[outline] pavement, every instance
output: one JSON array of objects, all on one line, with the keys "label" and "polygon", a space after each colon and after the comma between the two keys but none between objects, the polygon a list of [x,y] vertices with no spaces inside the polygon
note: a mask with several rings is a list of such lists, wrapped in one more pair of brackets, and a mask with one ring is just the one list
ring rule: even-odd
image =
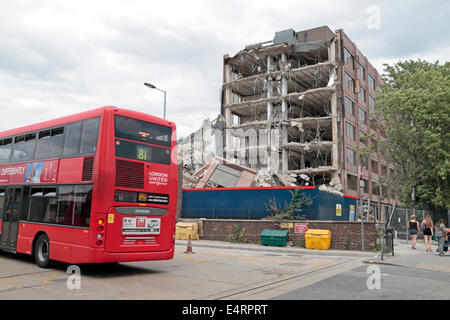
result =
[{"label": "pavement", "polygon": [[[263,246],[259,244],[247,243],[234,243],[219,241],[202,240],[191,240],[192,246],[195,252],[195,247],[217,248],[222,249],[230,249],[243,250],[272,252],[281,253],[303,254],[314,255],[336,256],[355,257],[367,257],[376,258],[378,253],[368,251],[364,252],[360,251],[342,250],[314,250],[296,247],[279,247]],[[176,240],[176,246],[187,246],[188,240]]]},{"label": "pavement", "polygon": [[[381,255],[378,254],[376,258],[365,262],[370,263],[383,265],[394,265],[409,268],[429,270],[449,272],[450,273],[450,253],[442,257],[436,254],[437,244],[433,243],[432,247],[433,251],[428,253],[423,242],[417,242],[416,249],[412,249],[411,242],[403,240],[395,240],[394,247],[394,256],[389,253],[385,255],[383,260],[381,260]],[[450,281],[450,274],[449,278]]]},{"label": "pavement", "polygon": [[[227,249],[243,250],[272,252],[289,254],[302,254],[326,256],[333,256],[358,257],[367,258],[363,261],[368,264],[374,264],[398,266],[402,267],[420,269],[449,272],[450,274],[450,255],[442,257],[435,254],[437,247],[436,242],[432,243],[433,252],[426,252],[424,242],[417,241],[416,250],[412,249],[410,241],[400,240],[395,240],[394,245],[394,256],[390,253],[385,254],[382,259],[380,252],[365,251],[337,250],[313,250],[295,247],[276,247],[264,246],[257,244],[232,243],[228,242],[204,240],[191,240],[192,246],[194,253],[196,247]],[[176,240],[176,246],[187,246],[188,240]]]}]

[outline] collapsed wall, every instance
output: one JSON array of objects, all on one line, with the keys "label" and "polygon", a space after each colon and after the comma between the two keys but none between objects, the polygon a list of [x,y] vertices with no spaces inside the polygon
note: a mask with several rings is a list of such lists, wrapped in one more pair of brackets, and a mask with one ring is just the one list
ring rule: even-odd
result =
[{"label": "collapsed wall", "polygon": [[[237,161],[241,164],[257,170],[257,181],[259,185],[266,186],[277,184],[288,185],[323,185],[335,191],[342,191],[338,174],[337,135],[337,87],[335,35],[327,26],[300,32],[289,30],[276,33],[274,40],[249,46],[232,57],[224,55],[224,75],[222,109],[226,124],[225,141],[226,157],[228,161]],[[249,132],[258,132],[256,139],[251,139]],[[251,156],[252,151],[256,151],[258,155],[255,161]],[[272,155],[265,158],[266,151]]]}]

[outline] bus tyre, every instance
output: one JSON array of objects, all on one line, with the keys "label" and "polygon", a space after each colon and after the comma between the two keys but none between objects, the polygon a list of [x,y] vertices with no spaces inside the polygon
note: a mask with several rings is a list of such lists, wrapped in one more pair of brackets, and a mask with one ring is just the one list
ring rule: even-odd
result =
[{"label": "bus tyre", "polygon": [[40,235],[35,244],[34,253],[35,260],[37,265],[42,268],[46,268],[49,267],[50,263],[50,244],[49,239],[46,234],[41,234],[43,235]]}]

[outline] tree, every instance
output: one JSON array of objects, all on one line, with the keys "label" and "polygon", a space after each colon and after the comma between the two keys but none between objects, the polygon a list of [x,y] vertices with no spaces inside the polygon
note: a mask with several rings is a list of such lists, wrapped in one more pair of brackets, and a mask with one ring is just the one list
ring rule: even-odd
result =
[{"label": "tree", "polygon": [[282,207],[278,204],[275,198],[270,198],[269,203],[265,205],[267,210],[270,212],[272,221],[276,222],[280,222],[286,220],[303,219],[297,215],[302,211],[303,208],[311,206],[313,202],[311,198],[305,193],[300,191],[297,187],[294,191],[290,191],[291,196],[291,200]]},{"label": "tree", "polygon": [[418,61],[410,61],[398,62],[392,66],[385,64],[383,79],[385,82],[379,90],[376,102],[376,112],[381,115],[380,125],[386,134],[387,138],[380,146],[384,149],[389,162],[396,167],[391,182],[392,190],[398,194],[401,202],[405,204],[411,204],[411,194],[414,187],[416,199],[416,203],[435,207],[450,208],[449,197],[450,193],[449,182],[450,156],[450,61],[442,65],[437,62],[433,64],[419,59]]}]

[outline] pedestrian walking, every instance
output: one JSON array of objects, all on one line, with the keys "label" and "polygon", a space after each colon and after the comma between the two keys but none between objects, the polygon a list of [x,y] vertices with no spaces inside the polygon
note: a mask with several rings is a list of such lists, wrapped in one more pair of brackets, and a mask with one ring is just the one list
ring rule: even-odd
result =
[{"label": "pedestrian walking", "polygon": [[448,232],[448,231],[445,225],[445,221],[446,220],[442,219],[436,223],[435,228],[436,229],[435,231],[436,237],[438,241],[438,248],[439,256],[444,256],[444,244],[446,240],[446,236]]},{"label": "pedestrian walking", "polygon": [[411,237],[412,245],[412,249],[416,250],[416,243],[419,231],[420,230],[419,223],[416,219],[415,215],[412,215],[408,224],[409,233]]},{"label": "pedestrian walking", "polygon": [[427,252],[432,251],[432,238],[434,233],[433,230],[433,222],[430,215],[427,215],[425,219],[423,221],[421,226],[421,230],[423,231],[426,248],[426,250]]}]

